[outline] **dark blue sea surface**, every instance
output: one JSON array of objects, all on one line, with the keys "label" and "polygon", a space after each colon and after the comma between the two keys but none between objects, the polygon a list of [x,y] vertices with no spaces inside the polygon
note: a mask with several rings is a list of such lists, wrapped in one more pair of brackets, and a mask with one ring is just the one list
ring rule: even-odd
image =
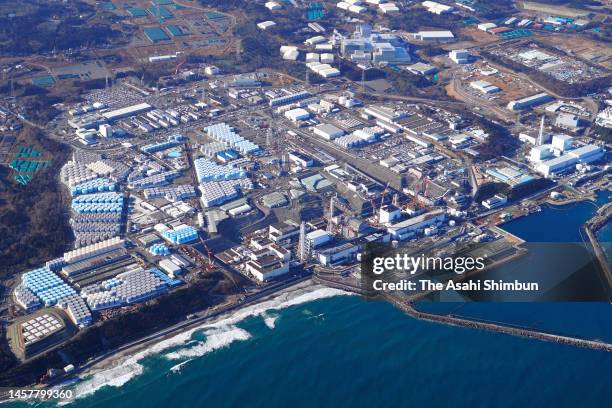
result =
[{"label": "dark blue sea surface", "polygon": [[[605,407],[609,403],[612,356],[603,352],[581,349],[498,334],[435,324],[409,318],[389,304],[378,302],[366,302],[355,296],[342,296],[300,305],[280,311],[272,330],[257,316],[238,324],[251,337],[197,357],[169,360],[168,353],[148,357],[143,360],[144,372],[119,388],[109,387],[101,388],[94,395],[74,402],[74,407],[317,407],[439,406],[484,407],[548,406],[563,407]],[[182,361],[188,361],[180,369],[172,368]]]},{"label": "dark blue sea surface", "polygon": [[[312,298],[299,301],[280,301],[262,310],[206,327],[146,352],[144,357],[133,358],[116,368],[101,372],[77,385],[78,393],[89,393],[70,405],[76,407],[150,408],[165,407],[411,407],[434,406],[481,407],[608,407],[612,398],[612,357],[609,353],[475,330],[448,326],[412,319],[387,303],[366,301],[357,296],[332,296],[331,289],[319,289]],[[589,337],[612,339],[612,311],[608,303],[486,303],[445,304],[446,311],[453,308],[457,314],[542,328]],[[580,241],[578,229],[596,208],[587,202],[563,207],[546,207],[543,211],[504,225],[505,229],[529,241]],[[609,228],[600,232],[600,238],[610,241]],[[430,302],[422,307],[443,307]]]},{"label": "dark blue sea surface", "polygon": [[[451,312],[456,315],[541,329],[557,333],[595,339],[603,339],[612,342],[612,305],[607,302],[586,302],[522,303],[518,302],[502,303],[497,302],[485,303],[422,303],[419,309],[443,314]],[[609,201],[610,191],[599,192],[595,201],[583,201],[559,206],[546,204],[542,206],[542,211],[505,223],[501,227],[505,230],[529,242],[544,243],[539,245],[548,245],[553,251],[538,251],[539,258],[528,255],[501,267],[493,275],[510,278],[514,275],[523,275],[543,273],[557,273],[549,265],[555,264],[553,259],[540,258],[544,256],[555,256],[554,252],[555,242],[561,251],[567,248],[567,243],[583,244],[586,235],[580,230],[584,223],[594,215],[599,207]],[[609,224],[598,232],[598,239],[608,248],[612,238],[612,229]]]}]

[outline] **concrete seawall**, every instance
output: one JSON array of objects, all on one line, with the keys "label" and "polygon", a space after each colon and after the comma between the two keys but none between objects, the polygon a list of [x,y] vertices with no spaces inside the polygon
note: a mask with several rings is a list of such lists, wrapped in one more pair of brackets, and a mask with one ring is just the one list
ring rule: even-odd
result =
[{"label": "concrete seawall", "polygon": [[[448,315],[442,315],[423,312],[416,309],[411,302],[399,297],[388,294],[384,294],[378,298],[387,301],[410,316],[417,319],[461,327],[483,330],[515,336],[562,344],[577,347],[603,351],[612,352],[612,344],[603,341],[583,339],[581,338],[563,335],[527,328],[506,325],[498,323],[480,321]],[[357,283],[352,284],[344,282],[340,282],[331,276],[314,275],[312,280],[318,283],[335,288],[364,295],[368,293]]]}]

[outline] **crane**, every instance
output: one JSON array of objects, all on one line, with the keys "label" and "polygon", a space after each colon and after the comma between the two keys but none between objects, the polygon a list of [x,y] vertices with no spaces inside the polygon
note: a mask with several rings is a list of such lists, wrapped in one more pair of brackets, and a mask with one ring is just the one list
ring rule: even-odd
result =
[{"label": "crane", "polygon": [[175,70],[175,75],[177,75],[179,71],[179,68],[187,61],[184,61],[180,62],[180,63],[176,65]]}]

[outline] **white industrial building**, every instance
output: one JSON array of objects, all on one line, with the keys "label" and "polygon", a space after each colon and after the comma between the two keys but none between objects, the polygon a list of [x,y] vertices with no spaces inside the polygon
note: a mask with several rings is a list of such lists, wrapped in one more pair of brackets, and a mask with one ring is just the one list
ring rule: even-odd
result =
[{"label": "white industrial building", "polygon": [[405,111],[395,111],[389,108],[378,106],[369,106],[363,109],[364,115],[370,116],[388,122],[393,123],[398,120],[407,117],[408,115]]},{"label": "white industrial building", "polygon": [[334,54],[330,53],[324,53],[320,55],[320,57],[319,61],[324,64],[330,64],[334,62]]},{"label": "white industrial building", "polygon": [[414,34],[415,40],[428,41],[444,41],[453,40],[455,37],[453,33],[448,30],[437,30],[433,31],[420,31]]},{"label": "white industrial building", "polygon": [[323,230],[315,230],[307,234],[306,235],[306,240],[310,249],[311,250],[321,246],[325,244],[330,241],[331,241],[331,237],[329,233]]},{"label": "white industrial building", "polygon": [[305,63],[307,68],[319,75],[325,78],[337,77],[341,74],[339,70],[326,63],[322,63],[315,61]]},{"label": "white industrial building", "polygon": [[302,108],[295,108],[297,109],[292,109],[285,112],[284,115],[286,118],[292,120],[293,122],[297,122],[311,118],[310,117],[310,113],[306,110]]},{"label": "white industrial building", "polygon": [[344,131],[336,126],[329,124],[320,124],[313,128],[313,133],[327,140],[331,140],[335,139],[344,135]]},{"label": "white industrial building", "polygon": [[162,62],[176,59],[177,58],[177,54],[170,54],[168,55],[164,55],[150,56],[148,59],[150,63]]},{"label": "white industrial building", "polygon": [[612,128],[612,107],[609,106],[597,114],[596,123],[600,126],[608,128]]},{"label": "white industrial building", "polygon": [[141,103],[139,104],[133,105],[126,107],[102,113],[102,116],[110,122],[132,116],[137,115],[152,109],[152,106],[147,103]]},{"label": "white industrial building", "polygon": [[481,23],[477,25],[477,28],[480,30],[485,31],[485,32],[497,27],[498,26],[494,23]]},{"label": "white industrial building", "polygon": [[568,113],[560,113],[556,118],[555,122],[555,126],[567,129],[574,131],[581,127],[581,120],[579,116],[574,114]]},{"label": "white industrial building", "polygon": [[547,144],[541,145],[532,147],[530,153],[530,162],[537,163],[547,159],[553,157],[552,146],[553,145]]},{"label": "white industrial building", "polygon": [[383,13],[384,14],[390,14],[399,13],[399,9],[395,3],[390,2],[388,3],[382,3],[378,5],[379,11]]},{"label": "white industrial building", "polygon": [[508,200],[506,196],[501,194],[498,194],[488,199],[481,202],[482,206],[490,210],[492,209],[501,207],[506,204]]},{"label": "white industrial building", "polygon": [[470,83],[470,87],[477,90],[482,93],[487,94],[499,92],[501,89],[498,87],[486,81],[481,80],[477,80]]},{"label": "white industrial building", "polygon": [[349,242],[346,242],[334,247],[325,249],[317,252],[317,257],[320,264],[324,266],[338,265],[346,263],[352,261],[356,256],[360,250],[359,246]]},{"label": "white industrial building", "polygon": [[178,265],[169,259],[162,259],[158,264],[161,269],[165,272],[172,278],[173,278],[177,276],[182,273],[182,268]]},{"label": "white industrial building", "polygon": [[341,53],[343,57],[355,62],[394,63],[407,63],[412,60],[407,50],[408,44],[404,43],[400,38],[393,34],[373,32],[369,25],[363,24],[358,27],[351,37],[342,37],[341,42]]},{"label": "white industrial building", "polygon": [[314,62],[319,62],[320,60],[320,55],[317,53],[307,53],[306,56],[306,61],[307,63]]},{"label": "white industrial building", "polygon": [[251,259],[245,263],[245,271],[251,274],[258,280],[262,282],[268,281],[273,278],[281,276],[289,272],[291,252],[275,244],[271,244],[250,254]]},{"label": "white industrial building", "polygon": [[601,147],[593,145],[587,145],[571,150],[560,156],[549,160],[539,162],[536,166],[535,169],[545,177],[549,177],[555,174],[569,170],[577,164],[586,164],[594,162],[602,158],[605,153]]},{"label": "white industrial building", "polygon": [[453,61],[458,64],[466,64],[470,62],[470,55],[468,51],[463,49],[459,49],[461,50],[453,50],[449,52],[449,58]]},{"label": "white industrial building", "polygon": [[405,68],[409,71],[417,75],[428,75],[436,73],[438,70],[435,66],[428,64],[420,62],[414,64],[407,67]]},{"label": "white industrial building", "polygon": [[552,136],[552,145],[553,149],[561,152],[565,152],[573,148],[573,139],[571,136],[563,134],[557,134]]},{"label": "white industrial building", "polygon": [[287,60],[291,60],[296,61],[299,56],[299,51],[297,47],[298,46],[293,46],[285,45],[280,47],[280,52],[283,59]]},{"label": "white industrial building", "polygon": [[216,75],[220,73],[220,69],[218,67],[214,66],[207,66],[205,69],[205,74],[211,76]]},{"label": "white industrial building", "polygon": [[276,10],[280,10],[282,8],[281,4],[280,4],[275,1],[270,1],[265,3],[265,7],[270,10],[272,11]]},{"label": "white industrial building", "polygon": [[382,224],[387,224],[393,222],[401,217],[401,211],[398,207],[391,205],[385,205],[380,208],[379,213],[379,222]]},{"label": "white industrial building", "polygon": [[514,111],[528,108],[542,104],[551,101],[553,98],[546,93],[541,93],[534,95],[518,100],[508,102],[507,108]]},{"label": "white industrial building", "polygon": [[446,218],[446,211],[441,209],[428,212],[396,223],[389,226],[387,230],[394,240],[404,240],[412,237],[425,228],[443,222]]},{"label": "white industrial building", "polygon": [[291,161],[297,165],[304,168],[313,166],[314,164],[314,159],[306,155],[296,151],[292,151],[288,153],[288,157],[290,161]]},{"label": "white industrial building", "polygon": [[305,44],[309,46],[313,46],[317,44],[322,43],[327,41],[326,37],[319,35],[317,36],[311,37],[304,41]]},{"label": "white industrial building", "polygon": [[450,6],[432,1],[423,1],[425,2],[421,2],[422,6],[426,8],[428,12],[439,15],[453,11],[455,9],[451,6]]},{"label": "white industrial building", "polygon": [[107,124],[101,124],[99,128],[99,132],[102,137],[108,138],[112,138],[113,136],[113,130],[111,126]]},{"label": "white industrial building", "polygon": [[277,24],[273,21],[265,21],[257,24],[257,27],[262,30],[266,30],[276,25]]}]

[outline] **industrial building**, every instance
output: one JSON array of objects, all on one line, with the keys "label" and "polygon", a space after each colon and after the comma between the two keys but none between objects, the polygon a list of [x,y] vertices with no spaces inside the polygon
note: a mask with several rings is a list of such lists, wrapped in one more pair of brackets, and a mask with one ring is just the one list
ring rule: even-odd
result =
[{"label": "industrial building", "polygon": [[299,234],[299,226],[289,222],[285,221],[270,225],[268,231],[268,238],[272,241],[280,245],[284,245],[289,242],[296,240]]},{"label": "industrial building", "polygon": [[485,94],[495,93],[500,91],[501,89],[498,87],[486,81],[480,80],[476,81],[474,81],[470,83],[470,87],[477,90],[482,93]]},{"label": "industrial building", "polygon": [[417,75],[428,75],[436,73],[438,70],[435,66],[428,64],[420,62],[414,64],[407,67],[405,68],[409,71]]},{"label": "industrial building", "polygon": [[309,119],[310,117],[310,113],[306,110],[302,108],[297,108],[286,111],[284,114],[284,116],[294,122],[297,122]]},{"label": "industrial building", "polygon": [[317,61],[319,57],[319,54],[314,54],[316,56],[315,60],[306,63],[306,65],[310,70],[324,78],[330,78],[339,76],[341,74],[339,70],[326,63],[322,63]]},{"label": "industrial building", "polygon": [[281,96],[272,98],[269,101],[269,106],[271,107],[283,105],[298,101],[304,99],[308,98],[312,96],[310,92],[306,91],[299,91],[301,92],[290,93],[286,95]]},{"label": "industrial building", "polygon": [[407,63],[412,61],[407,49],[408,45],[399,38],[393,34],[385,34],[372,31],[371,26],[364,24],[358,27],[351,37],[342,37],[341,42],[341,53],[343,57],[355,62],[394,63]]},{"label": "industrial building", "polygon": [[545,93],[541,93],[534,95],[514,101],[510,101],[507,106],[508,109],[513,111],[525,109],[533,107],[553,100],[553,97]]},{"label": "industrial building", "polygon": [[309,252],[331,241],[332,239],[329,233],[325,231],[321,230],[315,230],[306,234],[306,241],[309,248]]},{"label": "industrial building", "polygon": [[153,107],[147,103],[142,103],[133,105],[119,109],[114,110],[102,113],[103,117],[110,122],[136,115],[146,112],[152,109]]},{"label": "industrial building", "polygon": [[481,23],[477,25],[477,27],[479,30],[487,32],[491,30],[496,28],[498,26],[494,23]]},{"label": "industrial building", "polygon": [[451,31],[447,30],[435,30],[431,31],[420,31],[414,34],[415,40],[426,41],[447,41],[455,39],[454,35]]},{"label": "industrial building", "polygon": [[276,25],[277,24],[273,21],[265,21],[257,24],[257,27],[261,29],[262,30],[266,30]]},{"label": "industrial building", "polygon": [[481,202],[482,206],[490,210],[504,206],[507,202],[508,200],[506,196],[501,194],[497,194],[492,197]]},{"label": "industrial building", "polygon": [[314,164],[314,159],[302,153],[296,151],[292,151],[288,153],[289,160],[296,164],[297,165],[304,168],[313,166]]},{"label": "industrial building", "polygon": [[318,251],[316,255],[319,263],[324,266],[334,266],[349,263],[355,259],[360,250],[359,246],[349,242],[346,242],[334,247],[328,248]]},{"label": "industrial building", "polygon": [[393,239],[401,241],[412,237],[425,228],[435,225],[442,222],[446,219],[446,214],[445,210],[441,209],[428,212],[390,225],[387,230]]},{"label": "industrial building", "polygon": [[379,211],[379,222],[382,224],[388,224],[400,218],[402,214],[400,209],[398,207],[391,205],[382,205]]},{"label": "industrial building", "polygon": [[468,51],[463,49],[458,49],[460,50],[453,50],[449,52],[449,58],[453,61],[458,64],[466,64],[470,62],[471,57]]},{"label": "industrial building", "polygon": [[455,9],[451,6],[432,1],[424,1],[420,4],[426,8],[428,12],[439,15],[451,12]]},{"label": "industrial building", "polygon": [[291,252],[275,244],[269,244],[263,248],[252,253],[250,260],[245,263],[245,271],[253,276],[261,282],[265,282],[288,273],[291,259]]},{"label": "industrial building", "polygon": [[336,126],[329,124],[321,124],[314,127],[313,129],[313,133],[327,140],[333,140],[344,135],[344,131]]},{"label": "industrial building", "polygon": [[401,111],[395,111],[391,109],[385,107],[377,106],[369,106],[365,108],[364,107],[363,112],[366,116],[370,116],[391,123],[393,123],[400,119],[407,117],[409,115],[405,112]]},{"label": "industrial building", "polygon": [[270,2],[266,2],[264,5],[268,10],[273,11],[274,11],[282,9],[282,5],[275,1],[268,1]]},{"label": "industrial building", "polygon": [[605,153],[601,147],[592,145],[587,145],[568,151],[562,155],[549,160],[539,162],[536,166],[535,169],[545,177],[550,177],[556,174],[568,171],[574,168],[577,163],[586,164],[594,162],[601,159]]},{"label": "industrial building", "polygon": [[383,13],[384,14],[395,14],[400,12],[400,10],[395,3],[391,2],[386,2],[384,3],[379,3],[378,6],[379,11]]},{"label": "industrial building", "polygon": [[557,134],[552,136],[552,143],[551,141],[552,148],[560,152],[564,152],[572,149],[573,145],[573,139],[571,136],[563,134]]}]

